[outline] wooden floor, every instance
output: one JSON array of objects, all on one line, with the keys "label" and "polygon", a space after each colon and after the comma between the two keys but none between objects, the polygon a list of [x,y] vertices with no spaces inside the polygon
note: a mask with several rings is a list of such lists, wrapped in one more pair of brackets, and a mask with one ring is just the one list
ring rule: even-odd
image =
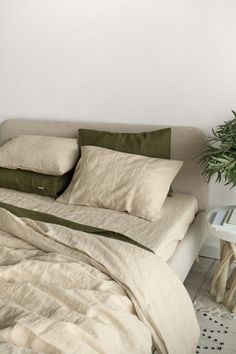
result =
[{"label": "wooden floor", "polygon": [[199,261],[194,264],[191,270],[184,283],[185,286],[188,291],[193,302],[202,288],[209,279],[209,276],[211,276],[213,268],[215,268],[215,267],[218,262],[217,260],[209,258],[203,257],[199,257]]}]

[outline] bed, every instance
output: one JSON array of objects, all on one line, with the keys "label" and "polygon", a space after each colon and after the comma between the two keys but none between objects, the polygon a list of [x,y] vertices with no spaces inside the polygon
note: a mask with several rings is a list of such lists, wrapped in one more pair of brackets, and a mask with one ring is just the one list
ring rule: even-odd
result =
[{"label": "bed", "polygon": [[[173,183],[173,197],[167,198],[157,220],[153,223],[118,211],[96,208],[70,205],[66,206],[56,202],[52,198],[0,188],[0,203],[13,205],[17,210],[30,209],[42,214],[47,213],[58,218],[63,218],[73,223],[75,222],[88,225],[97,229],[105,229],[111,232],[124,234],[131,240],[152,251],[157,257],[160,269],[167,262],[179,279],[183,282],[196,258],[205,238],[204,228],[205,224],[205,214],[207,207],[207,186],[204,179],[201,175],[199,166],[197,162],[197,157],[205,140],[205,136],[199,129],[187,127],[172,127],[171,158],[185,161],[183,167]],[[18,120],[7,120],[0,126],[0,146],[16,135],[38,135],[72,137],[76,137],[78,128],[94,128],[100,130],[134,132],[151,131],[163,127],[155,126],[146,126],[111,124],[104,124],[80,122],[65,122]],[[4,219],[9,219],[9,225],[5,226],[4,232],[18,232],[22,227],[21,239],[30,226],[32,233],[42,232],[42,224],[30,221],[23,227],[20,221],[15,219],[7,209],[0,216],[2,224]],[[152,333],[152,337],[156,337],[154,341],[159,348],[159,352],[177,353],[176,348],[188,348],[188,346],[169,339],[170,334],[164,322],[158,327],[162,329],[161,340]],[[173,315],[179,316],[178,309],[173,305],[169,313],[161,314],[161,308],[156,308],[148,318],[144,318],[144,310],[136,310],[146,326],[154,321],[156,311],[161,319]],[[162,272],[164,277],[169,276],[173,283],[166,286],[165,292],[170,292],[170,288],[176,288],[176,299],[182,295],[177,280],[164,269],[153,277],[159,279]],[[60,353],[65,351],[56,351],[52,340],[49,346],[40,343],[40,348],[44,348],[45,352]],[[80,347],[83,353],[92,353],[91,346],[95,352],[106,352],[93,345]],[[62,232],[57,224],[43,232],[49,235]],[[129,295],[133,302],[137,302],[141,308],[140,298],[135,298],[133,292]],[[150,298],[147,302],[147,307],[155,294],[154,289],[150,289]],[[30,348],[30,343],[36,340],[24,334],[28,338],[26,347]],[[4,341],[4,351],[14,352],[11,346],[7,346]],[[70,350],[64,352],[75,353],[76,344]],[[133,347],[133,353],[143,352]],[[142,348],[143,343],[139,343],[136,336],[137,345]],[[70,236],[73,240],[75,230],[73,230]],[[182,303],[184,307],[188,313],[186,303]],[[132,323],[131,319],[127,317],[127,323]],[[130,346],[125,349],[131,353]],[[154,261],[147,259],[147,264]],[[117,275],[117,282],[122,282]],[[26,343],[19,341],[20,346]],[[178,320],[174,325],[179,326]],[[136,257],[137,268],[139,262]],[[19,332],[15,335],[19,339]],[[188,314],[191,318],[191,309]],[[119,268],[116,260],[115,266]],[[137,327],[137,332],[142,330]],[[107,348],[112,344],[107,343]],[[96,259],[98,263],[103,261]],[[143,275],[147,274],[147,268]],[[192,336],[196,335],[193,330]],[[137,249],[137,253],[142,251]],[[68,267],[68,272],[72,271]],[[63,343],[69,347],[68,343]],[[124,350],[119,352],[129,352]]]}]

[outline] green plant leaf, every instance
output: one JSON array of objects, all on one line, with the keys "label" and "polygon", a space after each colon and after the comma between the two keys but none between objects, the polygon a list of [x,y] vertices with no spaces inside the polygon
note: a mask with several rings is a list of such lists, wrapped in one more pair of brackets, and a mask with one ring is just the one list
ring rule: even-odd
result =
[{"label": "green plant leaf", "polygon": [[208,183],[215,174],[216,178],[215,181],[219,183],[223,180],[226,185],[230,185],[232,188],[236,186],[236,112],[232,110],[234,118],[219,125],[216,128],[212,128],[212,136],[209,137],[207,142],[204,146],[204,149],[201,156],[199,160],[201,167],[203,175],[206,176]]}]

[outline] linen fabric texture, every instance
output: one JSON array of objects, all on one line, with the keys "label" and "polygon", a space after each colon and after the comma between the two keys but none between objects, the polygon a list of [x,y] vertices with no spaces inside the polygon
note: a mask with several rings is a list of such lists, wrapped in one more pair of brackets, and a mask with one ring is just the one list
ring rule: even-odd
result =
[{"label": "linen fabric texture", "polygon": [[172,198],[166,198],[160,211],[154,222],[149,221],[126,213],[115,210],[77,205],[59,203],[55,199],[43,196],[21,192],[13,190],[0,188],[0,205],[1,202],[25,209],[37,210],[38,212],[50,214],[56,217],[66,219],[73,223],[78,223],[86,225],[90,225],[96,228],[105,229],[115,232],[121,233],[151,249],[163,259],[167,262],[173,255],[179,242],[184,239],[189,228],[193,221],[198,210],[197,200],[193,195],[182,193],[174,193]]},{"label": "linen fabric texture", "polygon": [[73,174],[73,170],[66,173],[60,176],[55,176],[37,173],[32,171],[27,171],[18,169],[14,170],[12,169],[0,168],[0,188],[7,188],[16,190],[27,193],[32,193],[45,196],[56,198],[67,188],[72,178]]},{"label": "linen fabric texture", "polygon": [[35,135],[20,135],[10,140],[0,147],[0,167],[11,169],[18,169],[37,172],[39,173],[56,176],[63,175],[72,169],[75,165],[78,159],[78,144],[77,139]]},{"label": "linen fabric texture", "polygon": [[131,354],[152,353],[154,349],[163,354],[185,354],[194,353],[199,336],[199,327],[191,300],[184,286],[166,263],[157,255],[128,243],[97,235],[70,229],[66,227],[15,216],[4,209],[0,207],[0,295],[1,311],[0,322],[1,330],[0,353],[39,353],[72,354],[78,353],[89,354],[95,353],[114,354],[127,353]]},{"label": "linen fabric texture", "polygon": [[104,208],[126,211],[131,214],[151,221],[155,219],[163,204],[169,191],[170,185],[183,163],[182,161],[153,158],[119,152],[94,146],[81,146],[81,157],[78,163],[73,177],[71,183],[67,189],[56,201],[71,204],[93,206]]},{"label": "linen fabric texture", "polygon": [[[134,133],[124,133],[118,132],[101,131],[90,129],[79,129],[79,147],[87,145],[93,146],[97,146],[117,151],[133,154],[156,158],[170,159],[171,149],[171,128],[166,128],[148,132]],[[173,191],[171,185],[167,196],[173,196]]]},{"label": "linen fabric texture", "polygon": [[156,158],[170,159],[171,143],[171,128],[162,129],[149,132],[135,133],[120,133],[94,130],[90,129],[79,129],[79,145],[81,146],[88,145],[93,146],[97,146],[117,151],[133,154]]}]

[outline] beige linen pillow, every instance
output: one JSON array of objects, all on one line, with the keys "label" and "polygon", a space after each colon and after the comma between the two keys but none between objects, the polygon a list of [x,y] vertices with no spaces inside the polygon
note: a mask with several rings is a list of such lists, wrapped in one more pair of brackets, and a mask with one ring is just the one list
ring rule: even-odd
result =
[{"label": "beige linen pillow", "polygon": [[160,210],[167,195],[171,183],[181,167],[183,162],[181,161],[152,158],[131,154],[119,152],[99,147],[91,146],[81,146],[81,157],[77,165],[72,181],[67,189],[56,201],[70,204],[83,205],[113,209],[121,211],[126,211],[131,214],[149,220],[154,220]]},{"label": "beige linen pillow", "polygon": [[0,167],[11,169],[18,169],[37,172],[48,175],[60,176],[71,170],[75,165],[78,159],[78,144],[77,139],[67,138],[32,135],[21,135],[12,139],[0,147]]}]

